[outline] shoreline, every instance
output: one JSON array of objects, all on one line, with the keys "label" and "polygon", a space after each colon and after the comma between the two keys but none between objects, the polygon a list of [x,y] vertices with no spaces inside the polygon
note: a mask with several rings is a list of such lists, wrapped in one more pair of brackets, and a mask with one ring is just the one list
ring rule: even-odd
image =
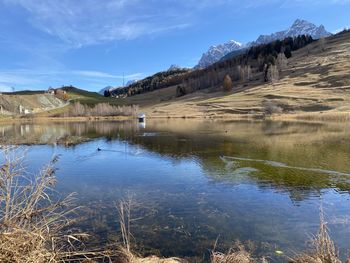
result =
[{"label": "shoreline", "polygon": [[110,116],[88,117],[63,117],[37,116],[39,117],[23,118],[17,118],[19,117],[11,118],[0,118],[0,123],[16,123],[20,122],[25,123],[33,123],[48,122],[46,121],[53,122],[74,122],[95,121],[109,121],[107,120],[123,121],[136,119],[136,117],[132,116]]},{"label": "shoreline", "polygon": [[[325,123],[350,122],[350,112],[301,112],[297,113],[276,114],[265,116],[262,114],[231,114],[210,116],[200,115],[151,115],[153,114],[147,115],[147,119],[153,119],[151,120],[162,119],[206,120],[235,121],[287,121],[313,123]],[[76,122],[99,121],[118,121],[137,120],[137,116],[115,116],[73,117],[62,117],[40,116],[34,116],[30,117],[0,117],[0,123],[30,123],[53,122]]]}]

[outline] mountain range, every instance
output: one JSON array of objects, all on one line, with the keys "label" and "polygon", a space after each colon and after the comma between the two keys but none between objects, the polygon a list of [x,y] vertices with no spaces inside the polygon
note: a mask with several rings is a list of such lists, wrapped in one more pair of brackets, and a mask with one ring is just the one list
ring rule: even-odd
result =
[{"label": "mountain range", "polygon": [[233,51],[242,49],[245,46],[241,43],[233,40],[231,40],[228,42],[223,44],[211,46],[207,52],[203,54],[198,64],[195,68],[204,68],[218,61],[227,54]]},{"label": "mountain range", "polygon": [[254,46],[268,43],[277,40],[282,40],[288,37],[295,37],[299,35],[310,35],[313,39],[318,39],[322,37],[326,37],[331,35],[331,33],[327,31],[323,25],[317,26],[314,24],[305,20],[297,19],[288,29],[267,35],[260,35],[255,41],[244,44],[238,42],[234,40],[230,40],[229,42],[219,45],[211,46],[207,52],[203,54],[199,62],[195,67],[196,69],[200,68],[204,68],[220,60],[224,57],[233,52],[237,53],[237,51]]},{"label": "mountain range", "polygon": [[[119,87],[108,86],[102,89],[98,92],[100,95],[104,95],[104,92],[107,90],[111,92]],[[137,80],[129,80],[125,85],[125,87],[127,87],[137,82]]]}]

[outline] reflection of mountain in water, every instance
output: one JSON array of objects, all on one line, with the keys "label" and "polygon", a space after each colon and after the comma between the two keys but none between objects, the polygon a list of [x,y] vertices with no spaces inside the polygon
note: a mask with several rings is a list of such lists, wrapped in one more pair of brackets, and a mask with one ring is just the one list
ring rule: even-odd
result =
[{"label": "reflection of mountain in water", "polygon": [[[108,140],[123,140],[149,151],[178,160],[185,158],[195,161],[200,165],[208,176],[215,181],[237,184],[247,183],[256,185],[261,188],[272,188],[278,191],[288,192],[291,199],[297,201],[313,196],[320,196],[323,189],[335,188],[340,191],[350,191],[350,177],[342,173],[350,172],[350,139],[348,127],[340,125],[328,125],[278,122],[211,122],[163,120],[149,122],[146,128],[139,127],[136,122],[93,122],[34,124],[14,124],[0,127],[1,143],[16,144],[57,144],[70,145],[97,138],[103,137]],[[221,156],[239,157],[239,159],[231,159],[231,162],[222,160]],[[278,165],[266,161],[273,161],[284,165]]]}]

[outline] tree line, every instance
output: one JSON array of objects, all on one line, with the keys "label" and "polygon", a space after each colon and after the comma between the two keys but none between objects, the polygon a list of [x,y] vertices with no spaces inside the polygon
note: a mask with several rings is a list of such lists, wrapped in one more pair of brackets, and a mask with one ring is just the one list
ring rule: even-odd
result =
[{"label": "tree line", "polygon": [[222,87],[224,79],[228,76],[232,82],[246,82],[255,79],[262,80],[266,82],[278,79],[279,71],[286,67],[286,60],[292,57],[292,52],[304,47],[313,42],[314,40],[311,36],[305,35],[294,37],[288,37],[283,40],[277,40],[270,43],[251,47],[245,52],[218,62],[206,68],[196,70],[182,69],[178,69],[170,71],[161,72],[137,82],[127,87],[117,88],[112,92],[106,91],[105,96],[131,96],[142,93],[164,88],[171,86],[177,86],[176,95],[181,96],[199,90],[210,88]]}]

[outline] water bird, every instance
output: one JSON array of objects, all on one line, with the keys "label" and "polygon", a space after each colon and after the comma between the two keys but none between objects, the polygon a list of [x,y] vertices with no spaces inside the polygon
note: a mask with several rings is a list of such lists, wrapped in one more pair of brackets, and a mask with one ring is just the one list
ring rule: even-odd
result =
[{"label": "water bird", "polygon": [[102,149],[101,150],[98,146],[97,151],[101,151]]}]

